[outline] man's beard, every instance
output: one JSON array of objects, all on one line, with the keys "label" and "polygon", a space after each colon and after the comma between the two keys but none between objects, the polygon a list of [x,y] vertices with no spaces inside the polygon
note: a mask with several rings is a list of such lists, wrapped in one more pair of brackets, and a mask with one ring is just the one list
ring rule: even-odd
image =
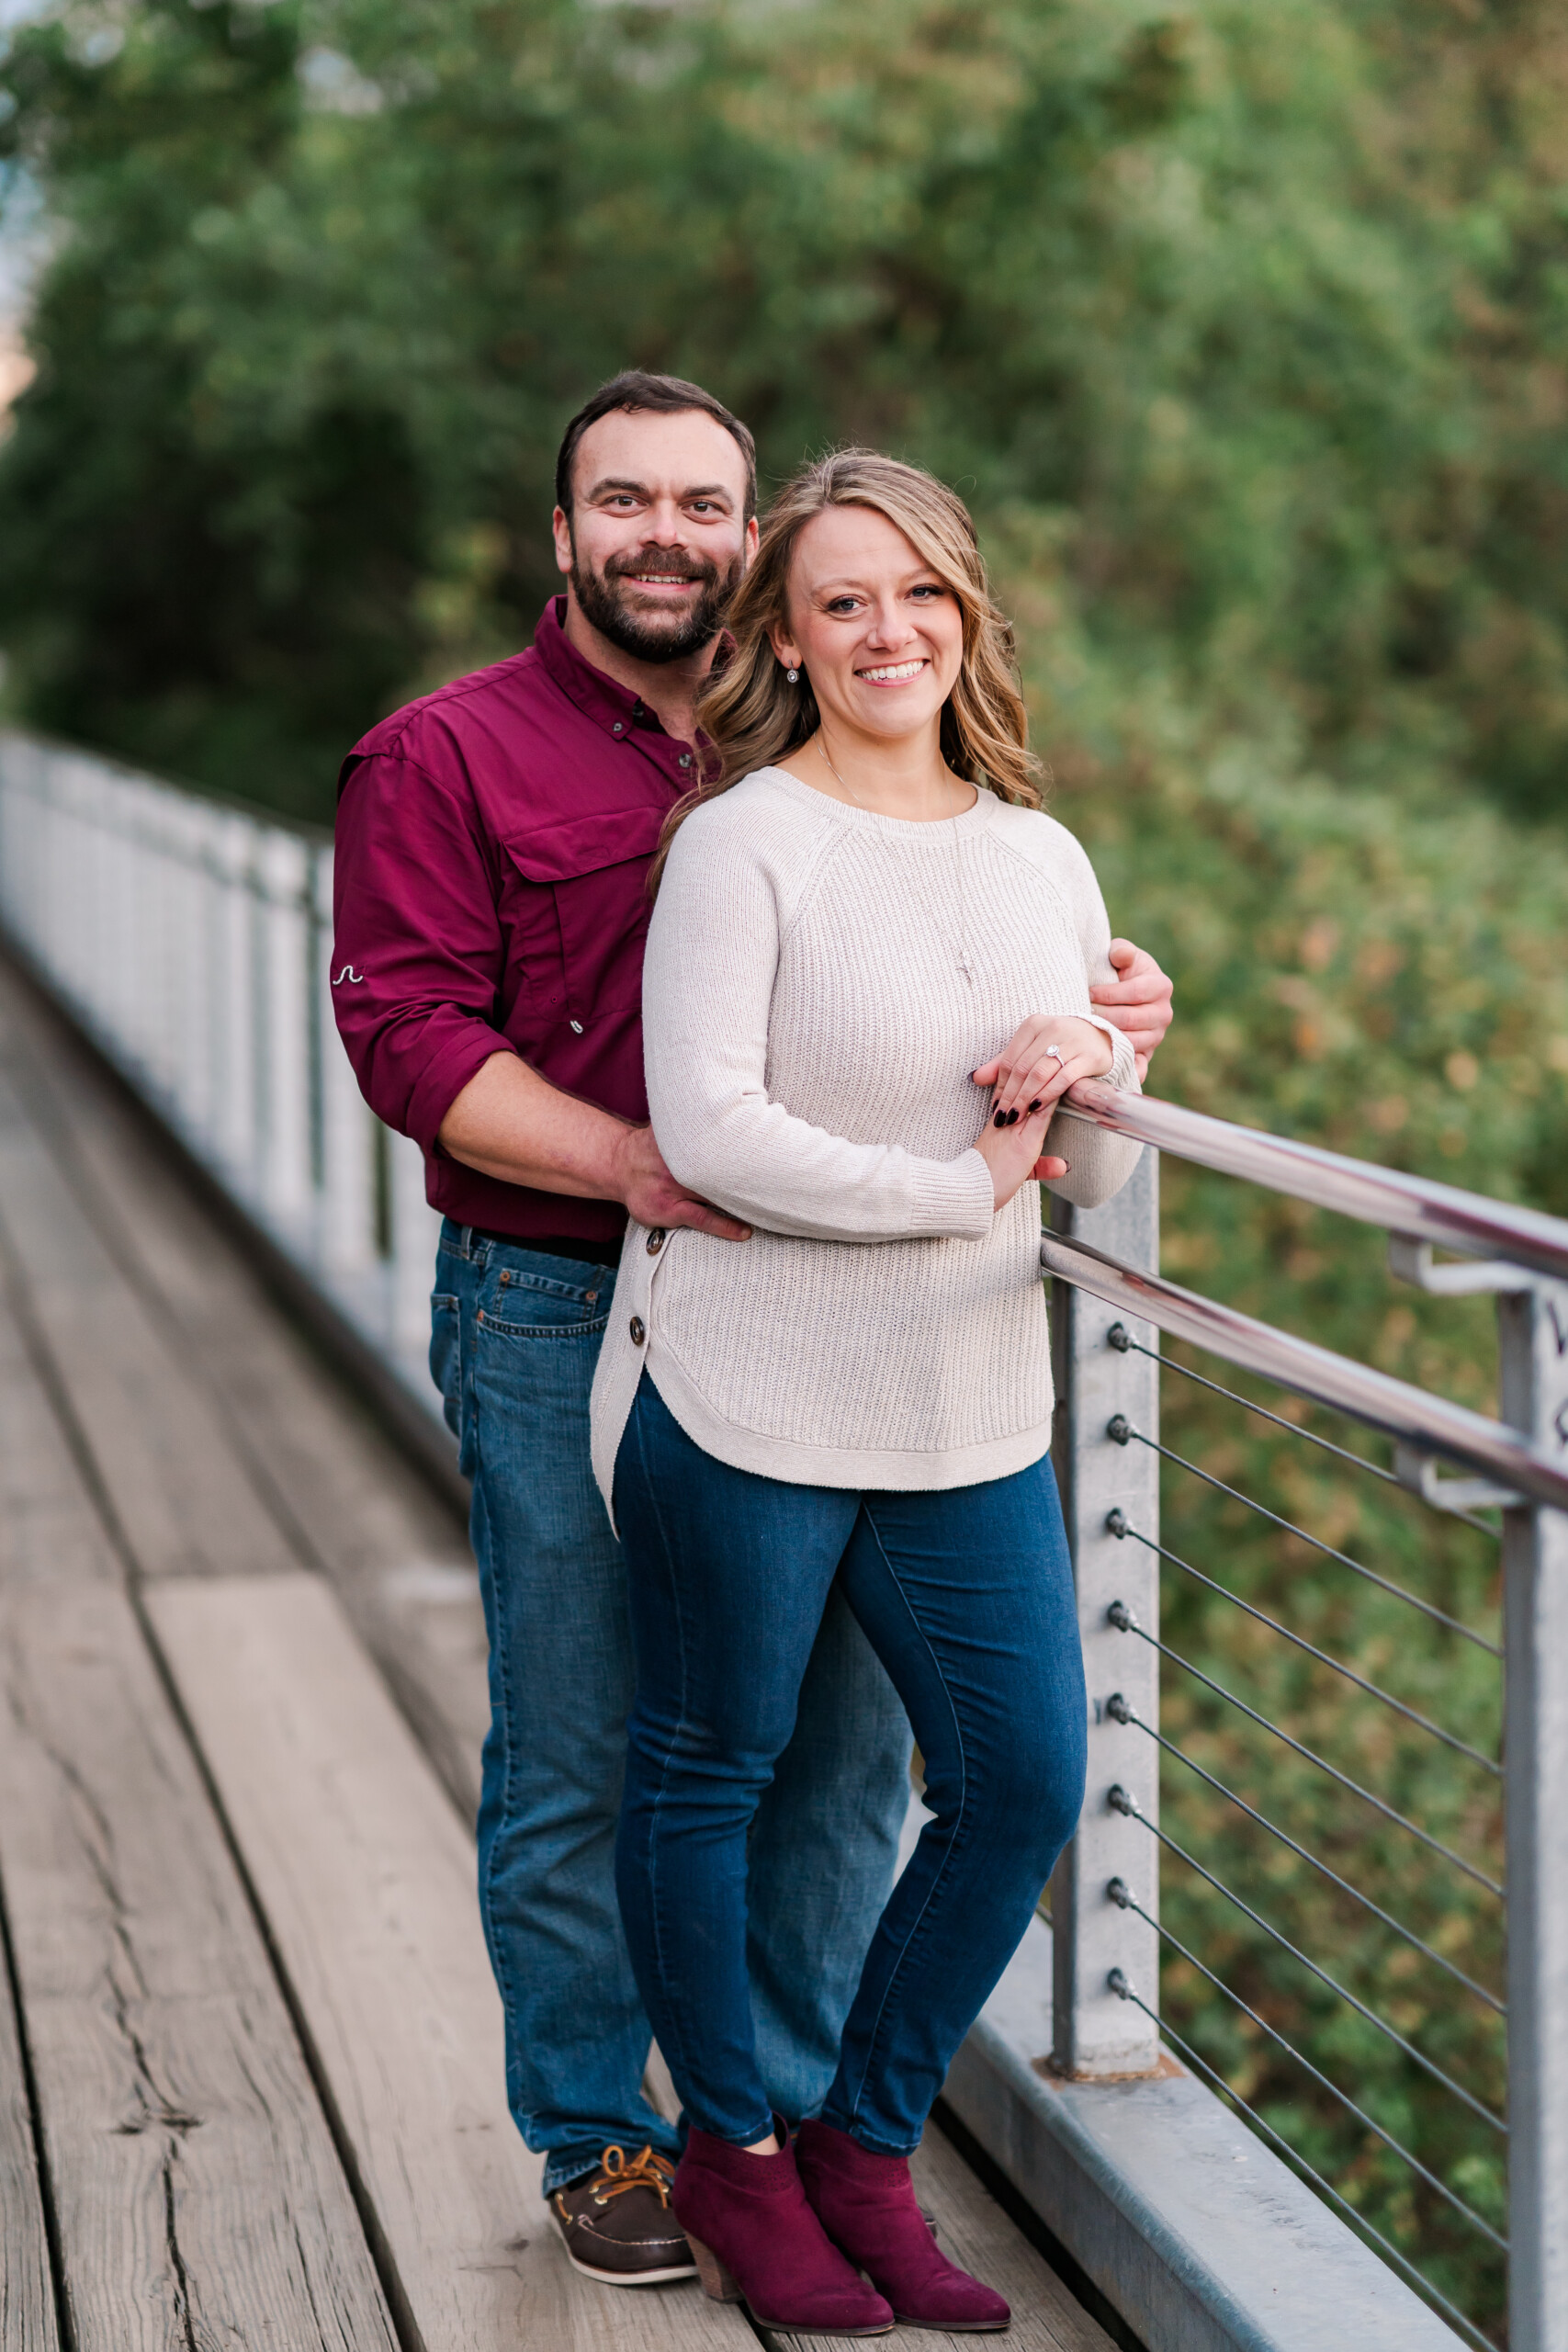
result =
[{"label": "man's beard", "polygon": [[[739,557],[723,575],[711,560],[671,550],[644,550],[606,562],[603,577],[587,571],[578,560],[574,542],[570,580],[580,608],[595,628],[626,654],[652,664],[671,663],[696,653],[718,633],[728,601],[741,574]],[[627,602],[630,576],[639,571],[697,580],[705,583],[696,602],[677,614],[635,609]]]}]

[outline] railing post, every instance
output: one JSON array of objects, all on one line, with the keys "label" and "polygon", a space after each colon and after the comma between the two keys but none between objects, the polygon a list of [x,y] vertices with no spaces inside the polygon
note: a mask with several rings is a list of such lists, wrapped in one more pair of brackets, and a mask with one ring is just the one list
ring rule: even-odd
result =
[{"label": "railing post", "polygon": [[258,999],[265,1116],[261,1139],[262,1201],[273,1222],[297,1242],[308,1233],[312,1197],[310,1154],[310,1081],[307,993],[313,977],[310,968],[307,899],[310,879],[308,847],[300,838],[278,827],[266,829],[256,846],[255,871],[260,899],[262,971]]},{"label": "railing post", "polygon": [[390,1270],[390,1336],[394,1349],[404,1354],[423,1355],[429,1343],[431,1295],[441,1219],[426,1202],[426,1170],[419,1144],[403,1135],[389,1134],[392,1251]]},{"label": "railing post", "polygon": [[[1510,2224],[1509,2341],[1512,2352],[1568,2352],[1568,1513],[1535,1505],[1506,1510],[1504,1522],[1506,1828],[1507,1862],[1509,2193]],[[1568,1284],[1541,1282],[1498,1301],[1503,1416],[1560,1460],[1568,1460]]]},{"label": "railing post", "polygon": [[[1158,1629],[1158,1557],[1144,1544],[1111,1534],[1106,1522],[1113,1511],[1152,1542],[1158,1541],[1158,1459],[1147,1447],[1112,1440],[1107,1428],[1118,1414],[1150,1439],[1158,1433],[1158,1365],[1148,1356],[1112,1345],[1109,1335],[1117,1326],[1140,1347],[1157,1351],[1158,1332],[1065,1283],[1056,1282],[1052,1311],[1056,1411],[1054,1454],[1073,1561],[1089,1691],[1089,1767],[1084,1815],[1053,1876],[1054,2067],[1071,2077],[1106,2078],[1154,2072],[1158,2063],[1158,2031],[1141,2007],[1109,1990],[1109,1973],[1119,1967],[1150,2007],[1157,2005],[1158,1939],[1151,1926],[1108,1898],[1107,1886],[1118,1878],[1147,1913],[1157,1917],[1157,1845],[1147,1826],[1110,1804],[1111,1789],[1123,1790],[1149,1823],[1158,1819],[1158,1750],[1146,1731],[1116,1720],[1107,1704],[1118,1693],[1145,1725],[1158,1724],[1158,1657],[1153,1648],[1110,1623],[1107,1611],[1118,1600],[1151,1633]],[[1158,1268],[1158,1158],[1146,1148],[1131,1180],[1114,1201],[1089,1212],[1052,1199],[1051,1227],[1149,1272]]]},{"label": "railing post", "polygon": [[218,898],[214,917],[216,941],[213,966],[218,1049],[215,1080],[212,1147],[232,1189],[250,1209],[258,1206],[256,1045],[255,906],[249,877],[256,828],[247,817],[223,814],[214,831],[211,852]]},{"label": "railing post", "polygon": [[333,983],[333,850],[329,847],[318,850],[313,860],[316,1017],[321,1056],[321,1249],[322,1267],[330,1276],[362,1276],[376,1265],[374,1123],[337,1031]]}]

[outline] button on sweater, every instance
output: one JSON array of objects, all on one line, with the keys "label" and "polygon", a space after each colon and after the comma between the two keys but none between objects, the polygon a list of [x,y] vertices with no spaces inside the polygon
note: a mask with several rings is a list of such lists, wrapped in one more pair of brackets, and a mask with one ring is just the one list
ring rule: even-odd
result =
[{"label": "button on sweater", "polygon": [[[644,1367],[687,1434],[720,1461],[789,1482],[865,1488],[940,1489],[1010,1475],[1048,1450],[1053,1398],[1037,1185],[1031,1181],[998,1213],[987,1164],[975,1146],[991,1098],[970,1079],[1030,1014],[1075,1014],[1105,1028],[1115,1048],[1111,1084],[1136,1085],[1129,1042],[1089,1006],[1089,986],[1111,978],[1107,912],[1087,854],[1064,825],[981,791],[974,808],[949,821],[910,822],[845,806],[778,769],[763,769],[694,811],[676,835],[649,929],[644,982],[645,1066],[655,1138],[678,1180],[755,1228],[739,1244],[679,1227],[655,1250],[635,1222],[628,1231],[592,1399],[594,1470],[608,1503],[620,1441]],[[1070,1164],[1053,1189],[1085,1206],[1103,1203],[1127,1180],[1140,1148],[1059,1113],[1045,1146]]]}]

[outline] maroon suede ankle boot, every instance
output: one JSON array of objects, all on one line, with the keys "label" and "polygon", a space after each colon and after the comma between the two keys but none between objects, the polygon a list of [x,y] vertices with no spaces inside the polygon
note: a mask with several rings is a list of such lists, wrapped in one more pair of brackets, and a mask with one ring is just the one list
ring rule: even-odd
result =
[{"label": "maroon suede ankle boot", "polygon": [[885,2299],[865,2283],[830,2242],[806,2199],[785,2125],[775,2120],[782,2153],[759,2156],[693,2128],[676,2172],[671,2195],[674,2212],[690,2243],[705,2292],[719,2301],[743,2301],[753,2322],[764,2328],[834,2336],[870,2336],[888,2332],[894,2316]]},{"label": "maroon suede ankle boot", "polygon": [[952,2263],[940,2250],[917,2200],[906,2159],[867,2152],[847,2134],[815,2120],[802,2124],[796,2143],[797,2165],[805,2193],[829,2238],[882,2290],[900,2324],[957,2333],[1001,2331],[1010,2325],[1010,2309],[1003,2297]]}]

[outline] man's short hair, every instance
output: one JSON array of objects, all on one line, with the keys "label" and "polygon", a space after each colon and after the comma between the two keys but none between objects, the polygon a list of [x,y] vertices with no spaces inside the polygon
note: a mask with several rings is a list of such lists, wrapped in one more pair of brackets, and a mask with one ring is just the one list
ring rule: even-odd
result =
[{"label": "man's short hair", "polygon": [[755,442],[749,429],[716,398],[697,384],[670,376],[629,368],[604,383],[578,411],[566,428],[557,460],[555,484],[557,505],[570,517],[572,512],[572,474],[578,445],[588,428],[605,415],[618,411],[671,413],[696,411],[710,416],[730,435],[743,456],[746,470],[745,521],[756,512],[757,482]]}]

